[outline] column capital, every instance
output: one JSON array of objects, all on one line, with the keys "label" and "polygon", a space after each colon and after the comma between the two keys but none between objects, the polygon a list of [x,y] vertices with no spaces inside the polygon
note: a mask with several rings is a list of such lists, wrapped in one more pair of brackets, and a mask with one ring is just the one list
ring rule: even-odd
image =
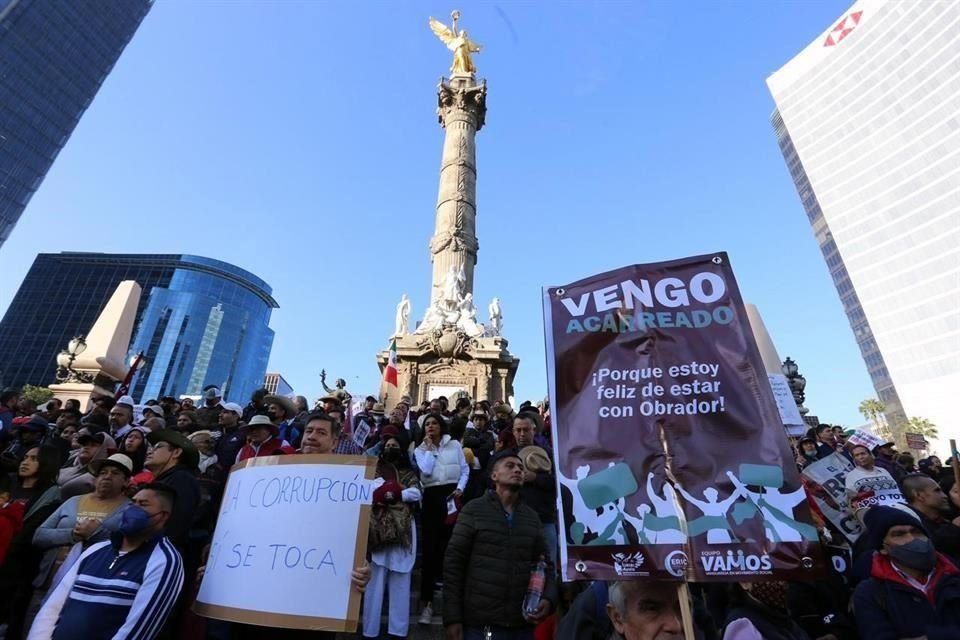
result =
[{"label": "column capital", "polygon": [[450,81],[442,77],[438,87],[438,104],[437,111],[439,124],[445,128],[448,122],[466,119],[473,119],[478,132],[485,123],[486,105],[486,81],[482,80],[479,84],[474,84],[473,78],[455,77]]}]

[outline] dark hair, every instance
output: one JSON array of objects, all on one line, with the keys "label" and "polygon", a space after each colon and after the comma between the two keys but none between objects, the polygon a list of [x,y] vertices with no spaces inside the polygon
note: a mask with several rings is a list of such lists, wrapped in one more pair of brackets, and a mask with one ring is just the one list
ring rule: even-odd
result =
[{"label": "dark hair", "polygon": [[98,404],[102,403],[108,410],[113,408],[116,404],[116,400],[109,396],[100,396],[94,400],[94,404]]},{"label": "dark hair", "polygon": [[466,418],[458,416],[451,420],[448,431],[452,439],[461,442],[464,436],[468,422]]},{"label": "dark hair", "polygon": [[60,469],[60,463],[61,459],[59,450],[53,446],[49,445],[39,445],[26,448],[25,454],[36,448],[39,466],[37,475],[38,485],[43,486],[49,486],[56,483]]},{"label": "dark hair", "polygon": [[465,408],[469,408],[473,405],[469,398],[465,397],[460,397],[457,401],[455,406],[457,411],[459,411]]},{"label": "dark hair", "polygon": [[431,412],[426,415],[423,422],[424,432],[426,431],[426,422],[432,418],[439,422],[440,426],[440,430],[441,436],[448,433],[448,426],[445,417],[441,413],[435,412]]},{"label": "dark hair", "polygon": [[0,394],[0,404],[6,404],[10,399],[16,398],[20,395],[19,390],[15,389],[8,388],[3,390]]},{"label": "dark hair", "polygon": [[[146,455],[149,444],[146,438],[146,435],[137,429],[133,429],[126,434],[119,446],[119,450],[130,458],[133,464],[133,474],[139,474],[143,469]],[[125,447],[129,436],[135,432],[140,433],[143,439],[143,445],[136,451],[131,452]],[[154,418],[158,420],[159,418]]]},{"label": "dark hair", "polygon": [[515,436],[511,430],[504,430],[498,435],[497,441],[505,448],[513,448],[517,446],[517,444]]},{"label": "dark hair", "polygon": [[830,424],[822,423],[816,427],[816,434],[818,435],[824,431],[827,430],[831,430],[831,432],[833,428]]},{"label": "dark hair", "polygon": [[904,477],[901,482],[902,494],[908,503],[913,502],[916,498],[918,493],[922,488],[923,481],[929,480],[935,482],[927,474],[921,473],[910,473]]},{"label": "dark hair", "polygon": [[[384,443],[385,446],[387,440],[396,439],[400,447],[401,455],[399,460],[394,464],[398,467],[412,468],[409,457],[407,453],[410,446],[410,439],[405,429],[400,429],[396,434],[392,434],[385,438]],[[384,446],[381,452],[381,458],[386,448]]]},{"label": "dark hair", "polygon": [[4,473],[0,473],[0,493],[8,493],[11,491],[13,484],[11,475]]},{"label": "dark hair", "polygon": [[138,492],[144,490],[149,490],[155,492],[160,500],[167,503],[167,511],[172,511],[175,504],[177,496],[176,491],[173,487],[164,483],[152,482],[139,487]]},{"label": "dark hair", "polygon": [[374,396],[370,395],[369,395],[365,398],[365,402],[377,402],[377,400]]}]

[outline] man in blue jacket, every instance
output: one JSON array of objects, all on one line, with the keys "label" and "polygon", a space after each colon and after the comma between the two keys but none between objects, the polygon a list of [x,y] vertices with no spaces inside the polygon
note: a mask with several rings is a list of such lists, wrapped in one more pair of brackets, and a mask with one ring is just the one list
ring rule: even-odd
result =
[{"label": "man in blue jacket", "polygon": [[854,612],[861,637],[871,640],[889,640],[924,637],[928,640],[960,640],[960,570],[945,556],[936,552],[927,533],[918,519],[904,510],[895,507],[877,506],[867,511],[864,521],[874,552],[870,578],[859,584],[854,594]]},{"label": "man in blue jacket", "polygon": [[123,512],[119,529],[110,540],[95,544],[85,551],[52,592],[41,609],[28,636],[28,640],[89,640],[95,638],[122,638],[126,640],[151,640],[157,636],[173,607],[184,581],[183,565],[178,551],[162,533],[173,507],[174,495],[169,486],[155,483],[142,488],[133,498],[133,504]]}]

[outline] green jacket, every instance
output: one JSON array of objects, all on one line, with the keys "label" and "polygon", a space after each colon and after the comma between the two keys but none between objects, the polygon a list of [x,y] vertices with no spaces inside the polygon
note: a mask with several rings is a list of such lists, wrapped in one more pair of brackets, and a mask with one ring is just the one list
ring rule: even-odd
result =
[{"label": "green jacket", "polygon": [[[535,511],[521,502],[516,503],[511,526],[496,494],[491,491],[484,496],[468,502],[460,513],[446,551],[443,576],[443,620],[445,625],[458,623],[473,627],[492,626],[504,628],[518,628],[529,626],[522,616],[522,606],[531,572],[539,558],[548,556],[541,523]],[[547,578],[543,597],[555,605],[556,598],[552,564],[548,563]]]}]

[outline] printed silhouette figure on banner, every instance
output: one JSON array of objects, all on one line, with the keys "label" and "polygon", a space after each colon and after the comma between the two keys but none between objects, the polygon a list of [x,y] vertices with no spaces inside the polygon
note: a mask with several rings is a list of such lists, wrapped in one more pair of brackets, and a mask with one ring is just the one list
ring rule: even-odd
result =
[{"label": "printed silhouette figure on banner", "polygon": [[708,544],[727,544],[735,541],[732,528],[727,519],[727,513],[730,508],[742,494],[739,488],[725,500],[719,502],[719,491],[711,486],[703,490],[705,501],[699,500],[690,495],[678,482],[675,489],[683,496],[686,501],[700,509],[704,515],[689,522],[688,527],[689,535],[695,537],[706,531]]},{"label": "printed silhouette figure on banner", "polygon": [[561,475],[560,480],[562,485],[569,490],[573,501],[574,520],[569,529],[571,543],[577,545],[594,545],[649,544],[650,540],[645,536],[643,518],[633,516],[625,512],[625,498],[636,493],[640,488],[628,464],[611,462],[606,469],[589,475],[589,466],[578,467],[576,482]]},{"label": "printed silhouette figure on banner", "polygon": [[[739,493],[750,499],[754,507],[762,514],[767,538],[770,542],[799,542],[803,540],[818,541],[817,529],[811,525],[797,521],[793,516],[795,507],[804,502],[806,496],[802,485],[792,492],[786,493],[781,492],[784,482],[782,468],[773,465],[741,464],[739,470],[739,478],[729,471],[727,473]],[[747,485],[762,487],[763,491],[755,492],[750,490]],[[735,513],[735,520],[744,518],[745,510]]]},{"label": "printed silhouette figure on banner", "polygon": [[655,514],[651,514],[651,506],[642,504],[636,508],[641,515],[645,531],[652,542],[658,544],[681,544],[686,542],[687,538],[682,529],[680,518],[677,509],[677,502],[674,489],[668,480],[664,480],[662,486],[664,498],[660,497],[654,488],[654,472],[649,472],[646,485],[647,497],[652,503]]}]

